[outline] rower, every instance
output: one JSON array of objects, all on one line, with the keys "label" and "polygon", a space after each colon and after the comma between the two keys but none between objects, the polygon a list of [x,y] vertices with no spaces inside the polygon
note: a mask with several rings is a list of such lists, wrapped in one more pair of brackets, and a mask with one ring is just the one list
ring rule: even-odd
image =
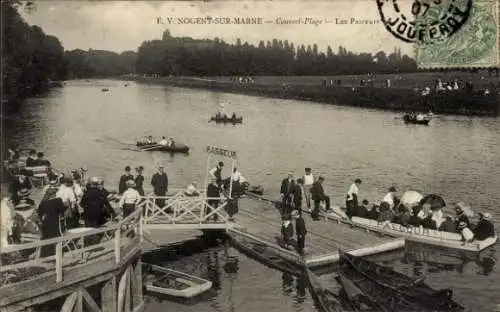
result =
[{"label": "rower", "polygon": [[479,212],[479,217],[480,219],[478,223],[473,230],[474,235],[474,239],[481,240],[487,239],[487,238],[495,236],[495,232],[494,227],[491,221],[490,222],[491,217],[490,213],[486,212]]},{"label": "rower", "polygon": [[146,139],[146,143],[149,144],[153,144],[154,142],[153,141],[153,137],[152,136],[148,136]]},{"label": "rower", "polygon": [[169,138],[167,141],[167,146],[172,147],[173,147],[175,143],[173,139],[174,138]]},{"label": "rower", "polygon": [[168,143],[167,139],[163,136],[159,143],[157,144],[161,145],[166,146],[168,145]]},{"label": "rower", "polygon": [[234,111],[231,117],[231,119],[235,120],[237,117],[235,112]]}]

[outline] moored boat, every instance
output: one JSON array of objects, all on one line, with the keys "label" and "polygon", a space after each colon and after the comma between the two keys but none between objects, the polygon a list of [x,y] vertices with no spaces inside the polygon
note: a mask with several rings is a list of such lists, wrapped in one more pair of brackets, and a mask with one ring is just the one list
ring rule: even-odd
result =
[{"label": "moored boat", "polygon": [[250,257],[272,268],[297,276],[303,275],[302,269],[292,262],[287,260],[274,249],[269,247],[265,244],[253,241],[242,235],[240,235],[234,231],[229,231],[228,235],[231,239],[231,243],[236,249]]},{"label": "moored boat", "polygon": [[368,230],[395,237],[402,237],[409,241],[413,241],[424,244],[444,247],[452,249],[456,249],[468,251],[478,252],[490,247],[496,243],[498,239],[498,236],[490,237],[484,240],[476,240],[467,243],[463,242],[462,234],[433,230],[422,227],[407,227],[400,224],[389,222],[380,222],[375,220],[357,217],[352,217],[350,221],[346,221],[355,226]]},{"label": "moored boat", "polygon": [[427,115],[421,114],[408,113],[403,115],[403,119],[405,123],[416,124],[424,125],[428,125],[431,120],[431,117]]},{"label": "moored boat", "polygon": [[137,142],[136,145],[140,150],[145,151],[159,151],[175,153],[189,153],[190,149],[190,147],[184,144],[176,143],[173,145],[168,146],[155,143],[147,143]]},{"label": "moored boat", "polygon": [[321,311],[326,312],[335,312],[342,311],[340,303],[337,299],[337,296],[326,287],[322,284],[318,277],[309,269],[305,266],[305,274],[307,278],[308,283],[311,296],[319,306]]},{"label": "moored boat", "polygon": [[[395,271],[389,267],[385,267],[359,257],[353,256],[339,250],[340,261],[339,266],[339,275],[341,280],[343,278],[351,281],[363,294],[377,305],[396,308],[396,311],[403,311],[409,308],[412,309],[406,311],[463,311],[465,307],[452,300],[453,293],[451,289],[434,290],[423,282],[423,278],[414,279]],[[348,288],[345,293],[352,292],[352,289]],[[343,285],[346,283],[341,281]]]},{"label": "moored boat", "polygon": [[212,121],[216,122],[217,123],[234,123],[232,124],[242,123],[243,121],[243,117],[238,117],[234,118],[230,117],[223,117],[211,116],[209,122]]},{"label": "moored boat", "polygon": [[146,290],[148,291],[170,296],[184,298],[192,298],[201,294],[209,290],[212,286],[212,282],[201,278],[171,269],[151,264],[145,264],[145,272],[146,274],[144,284]]}]

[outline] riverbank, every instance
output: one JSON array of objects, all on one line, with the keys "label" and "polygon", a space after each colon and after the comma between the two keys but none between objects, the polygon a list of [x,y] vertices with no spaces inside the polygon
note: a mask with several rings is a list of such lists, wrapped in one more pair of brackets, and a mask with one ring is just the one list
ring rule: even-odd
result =
[{"label": "riverbank", "polygon": [[[388,110],[400,112],[411,110],[426,111],[430,110],[438,114],[449,114],[479,116],[498,116],[500,111],[498,82],[494,82],[496,78],[491,77],[479,79],[473,82],[474,91],[458,90],[438,93],[434,92],[424,97],[418,92],[413,90],[413,86],[422,87],[429,85],[439,77],[432,73],[421,73],[419,74],[410,74],[412,79],[408,79],[406,75],[385,75],[392,78],[390,88],[385,87],[386,76],[379,76],[374,84],[369,86],[361,86],[359,82],[367,76],[315,77],[310,76],[274,77],[254,77],[254,83],[248,84],[241,84],[228,77],[206,77],[202,78],[192,77],[126,77],[130,79],[142,83],[160,84],[186,88],[209,89],[215,91],[276,98],[318,102],[346,106]],[[322,85],[324,80],[328,81],[326,87]],[[490,94],[485,94],[486,89],[490,90]],[[332,80],[334,85],[329,85]],[[341,83],[337,84],[340,78]]]}]

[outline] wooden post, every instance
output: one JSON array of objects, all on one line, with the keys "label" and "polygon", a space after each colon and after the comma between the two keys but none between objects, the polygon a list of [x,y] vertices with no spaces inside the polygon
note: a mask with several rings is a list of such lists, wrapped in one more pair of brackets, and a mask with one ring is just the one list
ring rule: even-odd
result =
[{"label": "wooden post", "polygon": [[77,293],[77,298],[73,312],[83,312],[83,302],[82,294],[80,290],[79,290],[75,293]]},{"label": "wooden post", "polygon": [[131,303],[132,299],[131,292],[131,281],[133,278],[132,265],[130,264],[127,269],[127,274],[125,290],[125,294],[124,299],[125,297],[124,304],[124,308],[123,312],[131,312]]},{"label": "wooden post", "polygon": [[206,171],[204,187],[205,193],[206,195],[206,190],[208,186],[209,182],[208,183],[209,178],[210,164],[211,158],[211,154],[208,154],[207,158]]},{"label": "wooden post", "polygon": [[56,244],[55,256],[56,258],[56,281],[57,283],[62,282],[63,278],[63,266],[62,262],[63,254],[62,247],[62,243],[61,241]]},{"label": "wooden post", "polygon": [[120,227],[115,231],[114,238],[114,245],[115,261],[118,265],[120,263],[121,259],[121,225],[119,225]]},{"label": "wooden post", "polygon": [[140,259],[139,259],[136,264],[134,269],[133,269],[131,281],[132,301],[132,310],[133,310],[141,304],[143,300],[142,285],[143,285],[142,280],[142,263]]},{"label": "wooden post", "polygon": [[114,276],[108,281],[107,281],[101,290],[101,308],[102,312],[117,312],[117,293],[116,276]]},{"label": "wooden post", "polygon": [[140,243],[142,244],[144,239],[143,238],[144,231],[143,226],[143,214],[141,213],[139,217],[139,231]]},{"label": "wooden post", "polygon": [[126,269],[123,274],[120,280],[118,288],[118,299],[117,312],[124,312],[125,303],[127,299],[127,293],[126,288],[128,287],[129,281],[128,281],[130,269]]},{"label": "wooden post", "polygon": [[75,304],[77,300],[78,294],[77,292],[73,292],[67,297],[61,309],[61,312],[72,312],[74,309]]}]

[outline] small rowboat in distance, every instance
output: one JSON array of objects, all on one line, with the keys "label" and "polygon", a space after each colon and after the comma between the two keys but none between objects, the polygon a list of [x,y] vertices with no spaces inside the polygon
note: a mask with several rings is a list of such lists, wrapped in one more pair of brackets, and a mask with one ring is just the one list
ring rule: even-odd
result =
[{"label": "small rowboat in distance", "polygon": [[145,273],[146,273],[144,285],[146,290],[152,292],[175,297],[184,298],[192,298],[201,294],[209,290],[212,286],[212,282],[204,279],[181,272],[152,264],[145,264]]},{"label": "small rowboat in distance", "polygon": [[430,120],[431,122],[431,117],[421,114],[405,114],[403,117],[404,122],[408,124],[414,124],[425,125],[429,125]]},{"label": "small rowboat in distance", "polygon": [[217,123],[227,123],[238,124],[243,122],[243,117],[232,118],[230,117],[221,117],[211,116],[209,120],[209,122],[213,121]]},{"label": "small rowboat in distance", "polygon": [[136,146],[142,151],[160,151],[174,153],[183,153],[187,154],[190,150],[189,146],[183,144],[177,143],[176,144],[172,146],[168,146],[162,145],[155,143],[149,143],[151,144],[138,142],[137,141]]}]

